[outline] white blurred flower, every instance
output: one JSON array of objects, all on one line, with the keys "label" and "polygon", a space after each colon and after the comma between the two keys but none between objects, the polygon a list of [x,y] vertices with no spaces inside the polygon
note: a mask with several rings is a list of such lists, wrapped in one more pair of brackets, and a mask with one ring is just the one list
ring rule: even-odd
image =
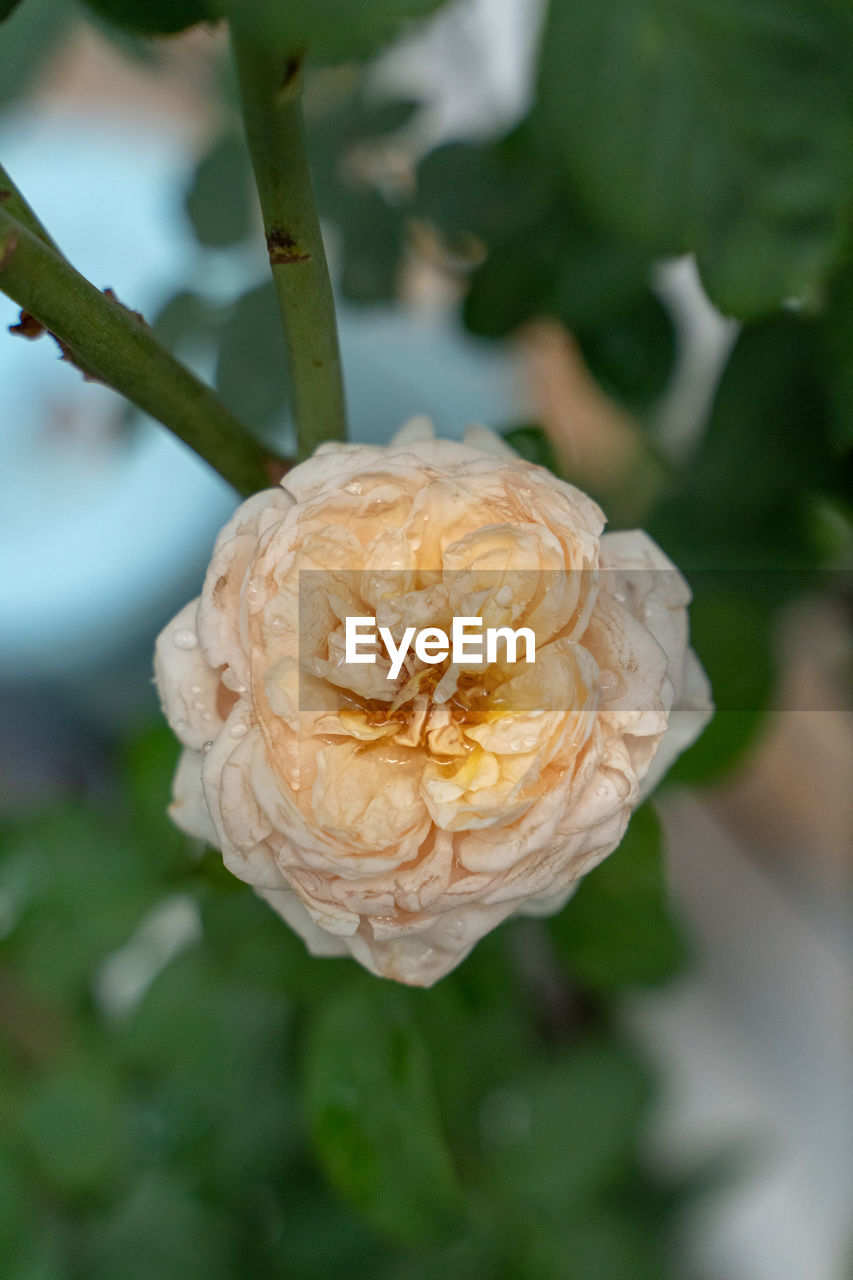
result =
[{"label": "white blurred flower", "polygon": [[[171,814],[179,826],[221,848],[226,865],[255,888],[319,955],[351,954],[371,971],[410,984],[427,986],[451,970],[486,932],[512,913],[546,914],[562,907],[580,877],[618,845],[632,810],[711,715],[708,682],[688,644],[686,581],[642,531],[603,534],[603,513],[585,494],[517,456],[484,428],[470,428],[463,444],[435,439],[429,423],[414,419],[387,447],[327,444],[285,477],[281,487],[254,495],[240,506],[217,540],[201,596],[187,605],[158,638],[154,668],[165,713],[185,749],[176,774]],[[475,611],[492,625],[529,626],[536,634],[536,663],[464,668],[423,664],[410,652],[396,681],[387,680],[388,664],[348,666],[342,662],[345,615],[375,616],[391,628],[438,626]],[[322,570],[321,589],[299,599],[299,574]]]}]

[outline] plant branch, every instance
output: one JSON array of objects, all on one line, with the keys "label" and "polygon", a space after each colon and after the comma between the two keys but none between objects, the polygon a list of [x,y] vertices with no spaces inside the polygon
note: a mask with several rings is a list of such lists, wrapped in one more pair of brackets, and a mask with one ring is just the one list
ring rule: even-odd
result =
[{"label": "plant branch", "polygon": [[242,102],[245,127],[259,194],[270,262],[284,327],[300,456],[305,457],[323,440],[346,438],[345,404],[333,296],[308,167],[301,110],[301,57],[291,58],[258,48],[235,31],[232,40]]},{"label": "plant branch", "polygon": [[62,256],[60,250],[12,180],[5,168],[0,164],[0,207],[13,218],[38,237],[56,253]]},{"label": "plant branch", "polygon": [[102,294],[31,229],[10,215],[8,199],[0,203],[0,289],[28,313],[20,331],[35,337],[43,326],[58,340],[64,357],[74,363],[86,377],[108,384],[179,437],[245,496],[277,482],[289,465],[269,453],[211,390],[163,348],[141,316],[122,305],[109,290]]}]

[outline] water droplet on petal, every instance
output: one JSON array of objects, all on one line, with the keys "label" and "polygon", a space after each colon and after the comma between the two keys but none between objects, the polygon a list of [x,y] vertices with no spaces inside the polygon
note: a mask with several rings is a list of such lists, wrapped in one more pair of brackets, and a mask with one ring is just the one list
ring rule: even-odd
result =
[{"label": "water droplet on petal", "polygon": [[202,751],[205,755],[209,753],[214,744],[213,740],[208,740],[203,743]]},{"label": "water droplet on petal", "polygon": [[248,731],[248,727],[245,723],[239,722],[233,725],[230,729],[230,733],[233,738],[239,739],[245,736]]},{"label": "water droplet on petal", "polygon": [[595,795],[599,798],[604,799],[609,793],[609,788],[605,785],[601,785],[595,788]]},{"label": "water droplet on petal", "polygon": [[197,646],[198,642],[198,637],[194,631],[187,629],[179,629],[173,633],[173,642],[176,647],[185,650],[191,650]]},{"label": "water droplet on petal", "polygon": [[525,749],[531,749],[535,747],[537,742],[537,739],[535,735],[530,735],[525,737],[523,741]]},{"label": "water droplet on petal", "polygon": [[174,731],[179,734],[185,732],[189,726],[185,719],[177,719],[174,723]]}]

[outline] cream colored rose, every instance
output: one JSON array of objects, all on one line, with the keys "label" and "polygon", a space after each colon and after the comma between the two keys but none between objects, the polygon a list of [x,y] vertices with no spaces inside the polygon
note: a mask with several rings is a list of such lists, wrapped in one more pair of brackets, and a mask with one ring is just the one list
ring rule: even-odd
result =
[{"label": "cream colored rose", "polygon": [[[470,428],[463,444],[436,440],[428,423],[415,419],[386,447],[328,444],[287,475],[281,486],[244,501],[218,537],[201,596],[187,605],[158,638],[154,667],[163,708],[184,749],[175,778],[171,815],[181,827],[219,847],[229,869],[254,887],[319,955],[351,954],[372,972],[424,987],[450,971],[488,930],[513,913],[546,914],[562,907],[580,878],[619,844],[631,811],[710,717],[708,682],[687,642],[687,583],[642,531],[603,534],[603,513],[585,494],[519,458],[485,428]],[[494,625],[528,626],[536,635],[535,664],[428,665],[410,652],[396,680],[388,680],[388,660],[353,667],[342,660],[347,615],[374,616],[397,636],[404,625],[443,626],[453,617],[474,614]],[[300,600],[299,574],[322,570],[324,589]]]}]

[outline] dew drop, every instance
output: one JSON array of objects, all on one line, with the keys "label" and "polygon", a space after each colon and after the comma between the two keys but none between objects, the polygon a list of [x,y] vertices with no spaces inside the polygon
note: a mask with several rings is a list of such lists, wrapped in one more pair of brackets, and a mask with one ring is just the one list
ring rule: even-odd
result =
[{"label": "dew drop", "polygon": [[201,712],[205,710],[205,703],[200,700],[195,700],[192,705],[194,710]]},{"label": "dew drop", "polygon": [[529,735],[524,738],[523,742],[526,749],[533,749],[536,745],[537,739],[535,735]]},{"label": "dew drop", "polygon": [[191,686],[190,691],[192,695],[197,696],[202,693],[202,687],[198,684]]},{"label": "dew drop", "polygon": [[202,722],[209,722],[212,718],[210,712],[205,711],[201,714],[201,718]]},{"label": "dew drop", "polygon": [[280,614],[273,617],[270,623],[271,630],[279,633],[285,630],[287,623],[287,618]]},{"label": "dew drop", "polygon": [[355,480],[347,481],[340,487],[346,492],[355,495],[361,495],[362,491],[362,487],[361,483]]},{"label": "dew drop", "polygon": [[213,746],[214,745],[213,740],[208,740],[203,743],[202,751],[205,755],[209,753]]},{"label": "dew drop", "polygon": [[609,790],[607,786],[602,785],[595,788],[595,795],[599,798],[603,799],[609,794]]},{"label": "dew drop", "polygon": [[179,734],[185,732],[188,727],[188,722],[184,719],[177,719],[174,723],[174,731]]},{"label": "dew drop", "polygon": [[518,738],[510,740],[510,750],[513,752],[517,752],[521,751],[522,747],[522,740]]},{"label": "dew drop", "polygon": [[230,733],[233,738],[239,739],[245,736],[248,731],[247,724],[240,722],[233,724],[230,730]]},{"label": "dew drop", "polygon": [[173,644],[180,649],[188,651],[196,647],[198,643],[198,638],[194,631],[187,629],[178,629],[173,635]]}]

